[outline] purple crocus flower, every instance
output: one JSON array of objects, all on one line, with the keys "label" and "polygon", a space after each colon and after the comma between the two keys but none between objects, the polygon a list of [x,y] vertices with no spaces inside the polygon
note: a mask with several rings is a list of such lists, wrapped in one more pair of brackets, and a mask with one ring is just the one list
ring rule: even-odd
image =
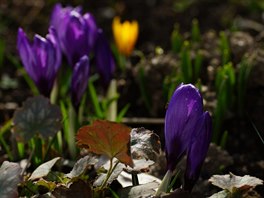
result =
[{"label": "purple crocus flower", "polygon": [[95,56],[95,60],[98,72],[102,77],[103,83],[104,85],[108,85],[112,79],[115,67],[115,65],[112,53],[111,52],[110,47],[101,29],[99,29],[98,32],[97,40],[96,40],[94,52]]},{"label": "purple crocus flower", "polygon": [[201,166],[205,158],[209,145],[212,131],[211,120],[210,116],[208,112],[203,112],[203,107],[202,98],[198,90],[193,85],[189,84],[181,84],[175,91],[172,97],[168,106],[165,119],[165,147],[167,162],[167,166],[168,170],[172,172],[183,155],[187,152],[187,167],[185,177],[185,190],[191,190],[195,182],[198,178]]},{"label": "purple crocus flower", "polygon": [[88,13],[84,15],[81,14],[81,8],[79,7],[75,8],[69,7],[62,8],[61,4],[56,4],[53,10],[51,18],[51,25],[55,27],[58,32],[60,43],[62,50],[66,56],[70,65],[73,67],[79,61],[81,57],[85,55],[89,55],[94,46],[94,42],[95,42],[97,34],[97,27],[94,19],[92,15]]},{"label": "purple crocus flower", "polygon": [[58,37],[56,32],[54,28],[50,27],[49,30],[49,34],[44,38],[36,34],[32,43],[30,42],[21,27],[18,31],[17,44],[17,48],[21,59],[25,69],[28,74],[36,84],[41,94],[45,95],[45,96],[49,97],[52,88],[57,74],[61,63],[61,53],[60,48],[58,42]]},{"label": "purple crocus flower", "polygon": [[82,15],[80,7],[74,8],[69,6],[63,8],[60,4],[56,4],[53,10],[50,23],[55,27],[58,32],[60,43],[61,48],[67,58],[70,65],[74,67],[81,57],[85,55],[89,56],[90,52],[94,52],[97,69],[101,76],[103,81],[104,85],[108,85],[112,77],[115,65],[114,63],[114,59],[109,46],[106,39],[103,35],[102,30],[97,27],[94,17],[90,13],[86,13]]},{"label": "purple crocus flower", "polygon": [[89,64],[89,60],[88,56],[85,55],[78,61],[74,67],[74,68],[71,80],[71,98],[73,105],[75,108],[77,110],[82,97],[87,87],[89,72],[90,65]]},{"label": "purple crocus flower", "polygon": [[165,135],[166,147],[165,145],[167,159],[168,163],[168,169],[173,171],[176,165],[186,151],[192,140],[196,131],[195,127],[198,119],[202,116],[203,111],[202,98],[198,90],[194,86],[189,84],[185,85],[182,84],[177,88],[172,97],[168,106],[165,119]]}]

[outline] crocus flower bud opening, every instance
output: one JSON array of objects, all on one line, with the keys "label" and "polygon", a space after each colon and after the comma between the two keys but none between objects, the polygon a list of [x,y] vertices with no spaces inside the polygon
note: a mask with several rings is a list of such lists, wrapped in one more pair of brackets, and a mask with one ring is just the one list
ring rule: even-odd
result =
[{"label": "crocus flower bud opening", "polygon": [[198,178],[202,164],[206,156],[210,141],[212,131],[211,118],[208,112],[203,112],[203,107],[202,98],[197,88],[190,84],[181,84],[175,91],[169,103],[165,119],[165,147],[167,162],[167,167],[169,171],[173,171],[183,155],[187,153],[187,166],[185,174],[185,182],[184,189],[190,191]]},{"label": "crocus flower bud opening", "polygon": [[138,37],[139,27],[138,22],[136,21],[131,21],[133,22],[126,21],[122,23],[121,22],[120,17],[115,17],[113,21],[112,26],[113,34],[115,42],[120,53],[126,56],[130,56],[133,50]]},{"label": "crocus flower bud opening", "polygon": [[86,90],[88,81],[89,74],[89,70],[90,66],[89,63],[89,59],[86,55],[84,56],[83,56],[75,66],[73,72],[71,80],[71,99],[74,107],[76,111],[77,111],[82,97]]},{"label": "crocus flower bud opening", "polygon": [[18,32],[17,43],[17,48],[24,67],[26,71],[38,88],[41,94],[45,96],[49,97],[52,88],[61,63],[61,53],[57,33],[53,27],[49,27],[49,34],[44,38],[36,34],[32,43],[28,39],[22,28],[19,28]]},{"label": "crocus flower bud opening", "polygon": [[109,83],[113,75],[114,69],[115,68],[114,59],[109,45],[105,37],[104,37],[102,29],[98,28],[94,18],[92,14],[88,13],[82,14],[80,6],[76,8],[70,7],[62,7],[61,4],[56,4],[53,10],[50,23],[52,24],[59,33],[59,37],[61,49],[64,53],[67,58],[68,62],[72,67],[75,71],[75,66],[79,64],[79,60],[84,56],[88,56],[92,53],[94,54],[97,70],[100,74],[104,85],[108,86]]},{"label": "crocus flower bud opening", "polygon": [[165,118],[165,148],[167,160],[167,165],[169,169],[173,171],[176,165],[185,153],[193,138],[196,131],[196,124],[198,119],[199,119],[203,112],[202,98],[198,90],[194,86],[190,84],[185,85],[181,84],[175,91],[169,103]]},{"label": "crocus flower bud opening", "polygon": [[96,64],[98,73],[99,73],[102,78],[103,85],[108,86],[113,76],[115,68],[115,64],[113,56],[109,45],[101,29],[100,28],[97,32],[97,39],[95,45],[94,51],[95,59]]}]

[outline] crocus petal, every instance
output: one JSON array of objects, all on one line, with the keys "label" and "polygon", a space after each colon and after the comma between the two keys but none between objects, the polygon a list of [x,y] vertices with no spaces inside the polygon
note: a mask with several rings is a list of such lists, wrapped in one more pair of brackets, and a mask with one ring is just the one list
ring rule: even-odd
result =
[{"label": "crocus petal", "polygon": [[89,64],[89,59],[86,55],[82,57],[79,62],[78,61],[74,67],[74,68],[71,81],[71,99],[75,109],[78,109],[79,104],[84,93],[87,87],[89,72],[90,65]]},{"label": "crocus petal", "polygon": [[185,176],[184,189],[188,191],[191,191],[196,181],[198,180],[200,172],[203,162],[205,159],[209,146],[211,138],[212,130],[212,125],[211,118],[208,112],[205,112],[197,124],[197,129],[200,128],[198,131],[197,136],[192,144],[191,144],[187,154],[187,165],[185,173]]},{"label": "crocus petal", "polygon": [[35,35],[33,42],[32,49],[34,53],[35,57],[35,63],[33,63],[37,66],[34,68],[36,73],[37,72],[41,74],[38,75],[41,75],[44,69],[44,71],[45,71],[47,63],[47,55],[48,51],[47,46],[48,48],[46,39],[38,35]]},{"label": "crocus petal", "polygon": [[94,18],[92,14],[88,13],[85,13],[83,17],[87,25],[87,32],[88,42],[88,46],[91,48],[89,49],[93,49],[97,38],[97,33],[98,29]]},{"label": "crocus petal", "polygon": [[52,12],[50,21],[50,25],[53,26],[58,33],[59,41],[61,48],[64,53],[66,53],[66,48],[65,44],[66,40],[65,36],[66,32],[66,29],[70,19],[71,12],[75,12],[76,13],[81,14],[82,9],[80,6],[75,8],[71,7],[72,6],[62,7],[63,6],[59,3],[57,3],[54,7]]},{"label": "crocus petal", "polygon": [[58,66],[56,64],[57,60],[59,57],[57,59],[56,49],[54,48],[59,48],[57,45],[57,47],[53,45],[50,41],[38,35],[35,35],[32,47],[35,55],[34,69],[34,73],[36,73],[38,77],[36,83],[38,86],[42,94],[46,95],[50,95],[49,94],[51,90],[58,70]]},{"label": "crocus petal", "polygon": [[196,135],[196,124],[203,112],[202,98],[200,94],[198,89],[196,89],[193,85],[189,84],[184,85],[182,84],[177,88],[172,97],[168,106],[165,119],[165,147],[167,162],[168,169],[173,171],[176,165],[180,159],[186,151],[192,140]]},{"label": "crocus petal", "polygon": [[25,34],[21,27],[20,29],[19,27],[18,34],[17,43],[17,47],[20,57],[25,69],[31,78],[35,81],[37,78],[37,77],[33,71],[32,64],[34,56],[32,53],[31,46],[28,39]]},{"label": "crocus petal", "polygon": [[69,7],[67,7],[67,9],[62,7],[62,5],[58,3],[54,7],[51,16],[50,25],[55,28],[58,34],[59,39],[60,43],[60,46],[63,52],[65,53],[65,46],[63,40],[65,37],[66,25],[68,22],[70,13],[73,8]]},{"label": "crocus petal", "polygon": [[64,13],[63,8],[61,4],[59,3],[57,3],[53,8],[51,16],[51,20],[50,25],[54,26],[55,27],[59,27],[62,23],[61,19],[62,20],[64,16],[63,17]]},{"label": "crocus petal", "polygon": [[95,53],[95,58],[97,69],[102,78],[104,85],[108,85],[113,76],[114,71],[115,67],[114,59],[109,45],[106,39],[103,34],[102,30],[100,29],[99,28],[98,33],[97,39],[96,41],[94,53]]},{"label": "crocus petal", "polygon": [[83,55],[88,55],[90,51],[90,49],[88,45],[87,28],[86,23],[80,14],[76,12],[71,12],[70,18],[68,23],[66,26],[66,30],[65,37],[63,41],[65,46],[65,52],[68,59],[68,62],[73,66],[78,62]]},{"label": "crocus petal", "polygon": [[59,44],[59,40],[57,32],[54,28],[55,27],[50,27],[49,29],[49,33],[46,37],[47,41],[49,41],[51,45],[55,50],[55,58],[54,56],[55,61],[54,66],[54,70],[57,72],[61,64],[61,59],[62,57],[60,48]]},{"label": "crocus petal", "polygon": [[69,63],[72,67],[79,61],[81,57],[85,55],[89,55],[90,52],[93,47],[94,43],[96,39],[95,36],[97,35],[96,31],[97,29],[96,24],[93,17],[88,13],[82,16],[80,7],[74,8],[69,6],[64,8],[60,4],[56,4],[53,10],[50,25],[54,26],[58,33],[58,36],[60,41],[60,45],[62,50],[66,56]]},{"label": "crocus petal", "polygon": [[62,6],[60,3],[56,3],[54,7],[52,12],[50,21],[50,25],[54,27],[58,33],[58,34],[66,32],[64,27],[67,22],[68,17],[72,11],[79,12],[77,13],[81,14],[82,8],[80,6],[75,8],[68,6],[64,8]]},{"label": "crocus petal", "polygon": [[60,20],[64,19],[65,15],[71,14],[69,13],[72,11],[73,11],[77,12],[81,14],[82,10],[82,7],[80,6],[74,8],[70,6],[64,7],[59,3],[57,3],[53,8],[50,19],[50,23],[51,23],[50,25],[54,26],[56,30],[57,25],[58,27],[59,25],[64,23],[65,22]]}]

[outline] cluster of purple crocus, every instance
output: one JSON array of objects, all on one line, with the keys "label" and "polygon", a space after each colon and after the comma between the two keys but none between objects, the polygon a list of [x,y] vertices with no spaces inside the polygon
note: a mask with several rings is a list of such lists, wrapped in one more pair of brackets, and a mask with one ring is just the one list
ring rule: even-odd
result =
[{"label": "cluster of purple crocus", "polygon": [[67,60],[73,71],[71,79],[71,98],[74,106],[77,107],[86,89],[89,75],[90,61],[89,56],[93,53],[98,72],[101,76],[105,86],[111,81],[115,66],[110,47],[101,29],[97,27],[94,17],[89,13],[82,14],[82,10],[81,7],[64,7],[60,4],[55,4],[51,17],[49,32],[45,38],[38,35],[35,35],[33,42],[30,42],[21,27],[18,32],[17,48],[24,67],[26,71],[38,87],[40,93],[48,97],[51,91],[61,64],[61,59],[62,53],[66,56]]},{"label": "cluster of purple crocus", "polygon": [[210,144],[212,129],[211,118],[208,112],[203,112],[203,100],[197,88],[190,84],[181,84],[175,91],[169,103],[165,119],[165,147],[168,171],[173,172],[177,164],[187,152],[187,162],[184,180],[183,189],[187,191],[191,191],[200,174],[200,170],[205,159]]}]

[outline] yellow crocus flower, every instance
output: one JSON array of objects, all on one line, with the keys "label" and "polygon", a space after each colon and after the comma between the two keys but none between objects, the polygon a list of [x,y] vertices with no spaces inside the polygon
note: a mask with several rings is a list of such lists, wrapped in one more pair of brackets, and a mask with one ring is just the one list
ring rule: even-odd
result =
[{"label": "yellow crocus flower", "polygon": [[120,17],[115,17],[112,24],[112,28],[115,41],[115,42],[120,53],[125,55],[128,56],[131,54],[134,48],[137,38],[138,38],[139,26],[137,21],[131,21],[133,22],[126,21],[122,23],[121,24]]}]

